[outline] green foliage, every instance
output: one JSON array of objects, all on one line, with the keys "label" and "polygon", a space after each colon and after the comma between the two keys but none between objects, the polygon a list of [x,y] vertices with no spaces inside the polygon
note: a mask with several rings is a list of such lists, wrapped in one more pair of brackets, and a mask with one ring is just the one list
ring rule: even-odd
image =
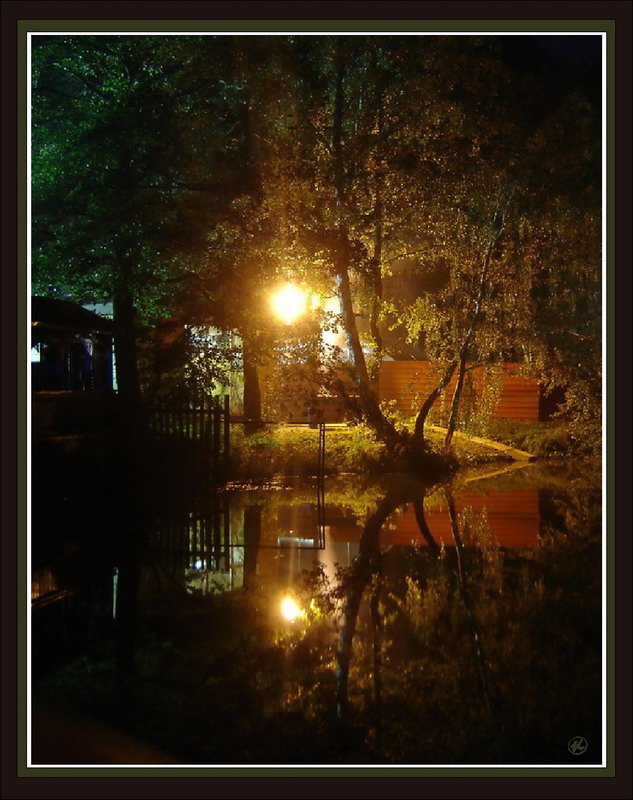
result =
[{"label": "green foliage", "polygon": [[[231,469],[233,477],[254,480],[280,475],[316,475],[318,471],[318,431],[307,426],[277,425],[266,424],[259,433],[245,435],[242,426],[232,425],[231,454]],[[325,469],[328,474],[351,473],[377,473],[383,468],[385,449],[365,426],[355,425],[339,429],[328,429],[326,433],[326,458]]]},{"label": "green foliage", "polygon": [[463,429],[473,435],[484,436],[488,434],[493,418],[493,413],[499,399],[502,387],[502,376],[503,366],[495,364],[485,364],[480,370],[482,374],[477,376],[483,384],[483,390],[480,396],[476,396],[476,390],[472,388],[470,408],[463,415]]},{"label": "green foliage", "polygon": [[[234,479],[261,481],[274,476],[305,476],[316,475],[318,471],[318,432],[305,425],[278,425],[265,424],[259,432],[246,434],[242,425],[233,425],[231,436],[231,474]],[[356,424],[326,429],[326,453],[325,470],[328,475],[346,474],[374,475],[393,469],[387,450],[366,425]],[[569,442],[567,429],[542,423],[542,428],[531,426],[496,426],[489,432],[492,437],[542,457],[556,457],[572,452],[569,446],[559,451],[556,442]],[[455,437],[451,449],[461,466],[496,462],[504,459],[498,452],[463,437]],[[427,429],[426,435],[431,449],[439,453],[443,448],[444,434]],[[413,418],[398,417],[398,425],[405,429],[412,426]],[[544,443],[539,444],[538,431]]]},{"label": "green foliage", "polygon": [[[241,335],[245,365],[319,362],[308,392],[335,391],[380,433],[391,430],[386,416],[370,405],[372,376],[384,353],[384,331],[389,326],[439,364],[459,356],[486,364],[521,359],[546,386],[566,389],[566,416],[584,438],[600,418],[601,255],[599,110],[581,79],[542,58],[514,59],[502,37],[282,36],[243,37],[67,36],[33,38],[33,291],[99,301],[117,295],[148,326],[167,316]],[[323,295],[349,299],[346,315],[320,315],[289,334],[272,326],[266,296],[273,285],[293,278]],[[354,352],[348,381],[340,381],[341,352],[325,352],[318,341],[319,326],[343,327]],[[467,410],[481,427],[486,411]]]}]

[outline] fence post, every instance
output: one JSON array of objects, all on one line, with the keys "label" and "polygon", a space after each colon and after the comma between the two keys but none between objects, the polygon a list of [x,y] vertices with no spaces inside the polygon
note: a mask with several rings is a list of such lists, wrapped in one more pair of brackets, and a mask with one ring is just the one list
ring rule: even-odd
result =
[{"label": "fence post", "polygon": [[319,546],[325,547],[325,477],[324,473],[325,469],[325,423],[320,422],[318,428],[319,432],[318,445],[318,464],[317,487],[317,523],[319,542]]},{"label": "fence post", "polygon": [[207,468],[211,467],[212,469],[214,456],[213,451],[213,435],[212,398],[207,396],[204,397],[203,404],[204,445],[205,456]]},{"label": "fence post", "polygon": [[227,394],[224,395],[224,463],[228,475],[228,473],[230,450],[230,396]]},{"label": "fence post", "polygon": [[217,396],[213,398],[213,463],[214,471],[213,478],[216,479],[218,474],[218,467],[221,462],[220,458],[221,438],[220,423],[221,425],[221,415],[219,403],[219,399]]},{"label": "fence post", "polygon": [[319,448],[318,459],[319,479],[324,481],[325,459],[325,423],[321,422],[319,425],[319,442],[318,446]]}]

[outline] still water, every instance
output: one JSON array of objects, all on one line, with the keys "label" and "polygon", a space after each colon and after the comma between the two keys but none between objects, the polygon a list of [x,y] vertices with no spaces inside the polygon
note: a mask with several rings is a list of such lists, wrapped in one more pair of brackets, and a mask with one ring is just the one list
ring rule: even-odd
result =
[{"label": "still water", "polygon": [[378,483],[343,477],[295,486],[281,482],[262,487],[238,485],[202,491],[185,503],[164,498],[152,514],[128,504],[126,513],[104,506],[87,519],[47,520],[41,520],[33,542],[33,693],[35,704],[85,715],[152,746],[181,764],[595,764],[601,761],[602,589],[601,495],[598,475],[591,464],[535,465],[462,474],[449,486],[430,487],[395,474]]}]

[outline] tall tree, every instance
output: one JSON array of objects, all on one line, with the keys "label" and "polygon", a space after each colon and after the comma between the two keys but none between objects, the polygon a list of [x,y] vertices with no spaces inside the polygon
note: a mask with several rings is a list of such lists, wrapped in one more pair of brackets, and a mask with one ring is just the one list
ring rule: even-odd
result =
[{"label": "tall tree", "polygon": [[[296,133],[302,144],[286,150],[287,182],[294,184],[294,208],[287,209],[293,225],[336,281],[351,366],[352,385],[340,389],[384,441],[418,451],[424,450],[424,425],[431,406],[456,374],[448,441],[454,429],[468,362],[501,361],[538,345],[539,353],[551,352],[552,338],[541,325],[543,311],[534,307],[535,292],[546,306],[542,270],[562,276],[553,265],[554,253],[562,253],[584,273],[585,281],[565,288],[583,304],[595,302],[595,285],[599,283],[598,256],[599,207],[596,191],[595,129],[590,104],[573,99],[573,82],[546,72],[539,76],[526,62],[511,65],[498,40],[439,36],[424,41],[366,37],[326,37],[310,44],[287,40],[295,103]],[[369,367],[371,345],[380,357],[381,345],[375,334],[364,340],[357,323],[359,313],[368,316],[370,332],[376,330],[377,309],[383,306],[381,279],[393,262],[407,254],[414,271],[444,273],[442,290],[426,293],[400,313],[413,337],[423,333],[430,359],[448,365],[419,411],[412,440],[396,429],[378,406]],[[579,264],[580,242],[590,245],[593,261]],[[540,240],[549,243],[549,252],[533,253]],[[577,238],[582,224],[587,225],[584,237]],[[583,283],[589,291],[582,301]],[[597,340],[595,324],[590,341]]]},{"label": "tall tree", "polygon": [[[114,296],[122,392],[138,395],[134,350],[134,314],[166,309],[241,335],[250,416],[259,416],[255,365],[274,350],[275,340],[263,297],[266,286],[293,278],[337,293],[347,346],[331,373],[337,391],[392,449],[416,454],[425,450],[424,427],[430,408],[456,374],[448,441],[455,426],[468,363],[502,361],[520,352],[554,385],[566,386],[570,403],[586,404],[596,390],[596,304],[598,300],[599,152],[592,105],[567,80],[548,73],[545,65],[509,59],[501,37],[266,36],[262,37],[44,37],[34,46],[34,286],[62,284],[76,295]],[[385,351],[380,328],[389,316],[391,324],[402,324],[439,367],[437,385],[420,406],[412,437],[396,427],[378,403],[376,372]],[[384,296],[383,281],[397,265],[405,280],[440,276],[432,288],[400,307]]]},{"label": "tall tree", "polygon": [[[53,287],[79,301],[113,299],[118,383],[122,398],[136,404],[140,397],[136,341],[138,321],[173,311],[174,285],[208,246],[208,234],[228,200],[245,190],[249,170],[237,171],[244,141],[227,95],[231,92],[216,76],[211,82],[198,72],[202,55],[200,40],[186,37],[48,36],[33,39],[33,288],[46,293]],[[215,56],[216,74],[224,53],[220,50],[203,55]]]}]

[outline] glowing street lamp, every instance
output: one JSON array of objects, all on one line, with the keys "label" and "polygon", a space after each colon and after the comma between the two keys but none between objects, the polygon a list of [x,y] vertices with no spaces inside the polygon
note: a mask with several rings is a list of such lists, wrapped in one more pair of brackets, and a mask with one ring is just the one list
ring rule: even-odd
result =
[{"label": "glowing street lamp", "polygon": [[305,612],[301,609],[293,598],[289,597],[285,597],[281,603],[281,614],[286,621],[293,622],[298,618],[305,616]]},{"label": "glowing street lamp", "polygon": [[304,314],[307,308],[308,300],[308,293],[291,283],[287,284],[271,296],[271,306],[274,313],[279,318],[287,325],[291,324]]}]

